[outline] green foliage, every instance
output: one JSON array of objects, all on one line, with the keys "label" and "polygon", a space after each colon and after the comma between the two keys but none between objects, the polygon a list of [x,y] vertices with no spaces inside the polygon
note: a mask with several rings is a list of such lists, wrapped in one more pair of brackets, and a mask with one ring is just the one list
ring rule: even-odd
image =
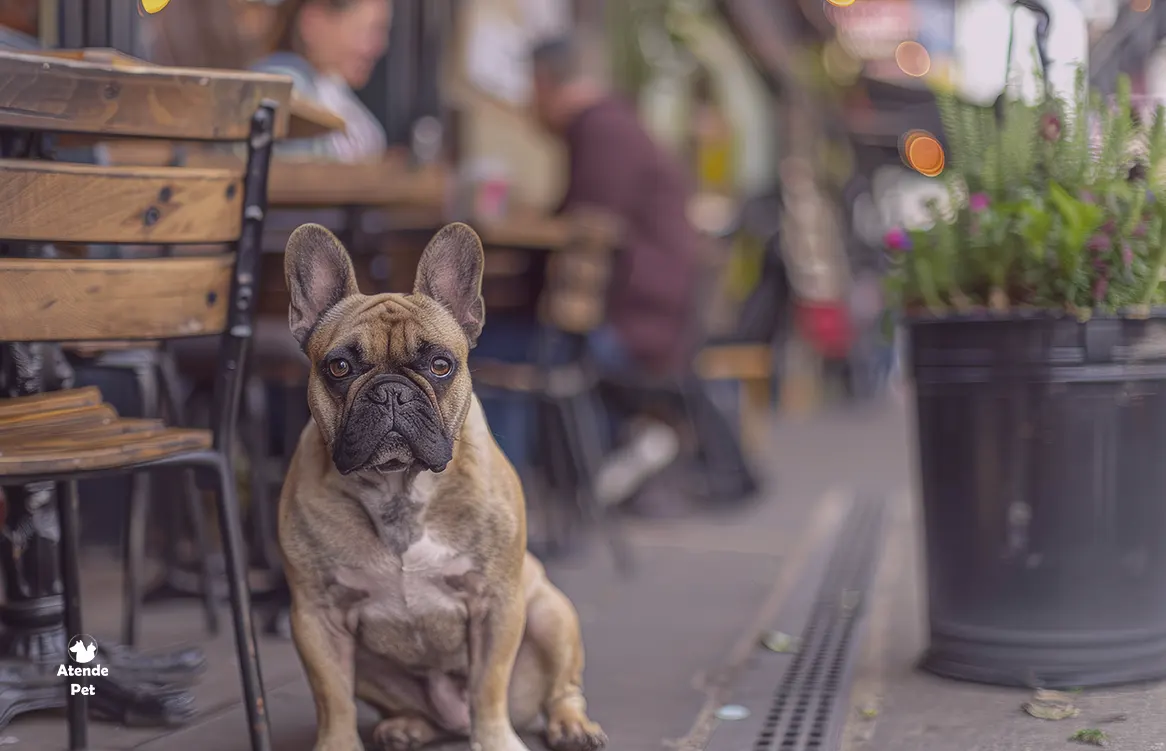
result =
[{"label": "green foliage", "polygon": [[1018,100],[1007,100],[999,110],[961,101],[948,92],[936,95],[947,141],[946,207],[929,204],[930,227],[888,232],[887,243],[892,266],[887,292],[907,311],[1023,307],[1063,309],[1078,315],[1136,309],[1166,301],[1160,281],[1166,261],[1166,201],[1159,198],[1166,148],[1166,112],[1160,106],[1148,123],[1132,111],[1129,79],[1121,79],[1115,96],[1108,99],[1088,90],[1084,71],[1079,71],[1071,102],[1049,96],[1034,106]]}]

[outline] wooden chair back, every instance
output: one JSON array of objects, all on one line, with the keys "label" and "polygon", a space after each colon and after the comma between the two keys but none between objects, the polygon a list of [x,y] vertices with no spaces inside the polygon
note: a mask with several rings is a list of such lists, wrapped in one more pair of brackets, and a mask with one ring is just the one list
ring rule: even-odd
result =
[{"label": "wooden chair back", "polygon": [[[21,251],[0,259],[0,341],[154,340],[221,333],[250,315],[254,295],[252,287],[265,206],[266,175],[272,138],[287,127],[290,80],[279,76],[218,71],[159,69],[147,65],[85,59],[83,53],[63,52],[54,57],[0,51],[0,127],[22,138],[8,137],[0,163],[0,240],[8,244],[225,245],[231,253],[188,257],[106,259],[21,257],[38,254]],[[249,159],[246,171],[170,166],[111,166],[30,159],[27,145],[55,133],[82,133],[96,136],[248,143]]]},{"label": "wooden chair back", "polygon": [[544,286],[539,301],[539,317],[544,325],[566,334],[584,335],[598,328],[604,322],[612,261],[619,230],[613,218],[605,215],[587,213],[560,221],[560,230],[563,234],[556,249],[548,254]]}]

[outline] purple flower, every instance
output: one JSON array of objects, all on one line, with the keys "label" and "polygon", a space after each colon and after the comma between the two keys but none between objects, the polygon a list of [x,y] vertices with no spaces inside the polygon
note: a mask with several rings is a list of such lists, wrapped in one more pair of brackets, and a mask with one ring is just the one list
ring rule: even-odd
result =
[{"label": "purple flower", "polygon": [[1059,119],[1056,115],[1050,113],[1042,116],[1040,126],[1041,135],[1047,141],[1051,142],[1056,141],[1060,138],[1061,132],[1061,123]]},{"label": "purple flower", "polygon": [[1112,235],[1116,229],[1116,225],[1113,219],[1109,219],[1104,223],[1102,227],[1102,231],[1108,235]]},{"label": "purple flower", "polygon": [[972,212],[979,213],[988,209],[990,204],[990,200],[987,194],[983,193],[974,193],[969,198],[969,207]]},{"label": "purple flower", "polygon": [[1123,244],[1121,251],[1121,257],[1124,266],[1127,270],[1131,268],[1134,258],[1134,254],[1132,248],[1127,244]]},{"label": "purple flower", "polygon": [[1131,232],[1132,236],[1140,238],[1145,236],[1147,232],[1147,224],[1143,221],[1138,223]]},{"label": "purple flower", "polygon": [[912,246],[911,238],[903,228],[895,228],[888,231],[884,237],[884,243],[889,249],[902,252],[910,250]]},{"label": "purple flower", "polygon": [[1103,234],[1095,234],[1088,242],[1087,247],[1094,252],[1101,252],[1109,248],[1110,244],[1110,238]]},{"label": "purple flower", "polygon": [[1150,190],[1146,190],[1146,203],[1151,204],[1155,203],[1156,199],[1155,194]]}]

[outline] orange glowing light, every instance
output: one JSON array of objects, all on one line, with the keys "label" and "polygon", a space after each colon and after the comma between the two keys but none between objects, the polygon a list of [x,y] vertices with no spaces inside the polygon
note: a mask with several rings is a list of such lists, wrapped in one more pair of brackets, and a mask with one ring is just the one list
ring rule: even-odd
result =
[{"label": "orange glowing light", "polygon": [[854,4],[856,0],[827,0],[828,3],[837,7],[848,7]]},{"label": "orange glowing light", "polygon": [[1130,5],[1131,9],[1136,12],[1145,12],[1151,9],[1152,4],[1152,0],[1131,0]]},{"label": "orange glowing light", "polygon": [[908,40],[900,43],[895,50],[895,59],[901,71],[913,77],[922,77],[928,74],[931,68],[931,57],[924,46],[917,42]]},{"label": "orange glowing light", "polygon": [[942,173],[945,166],[945,156],[943,148],[936,137],[926,131],[916,130],[907,134],[903,142],[901,152],[904,160],[908,166],[925,176],[935,177]]}]

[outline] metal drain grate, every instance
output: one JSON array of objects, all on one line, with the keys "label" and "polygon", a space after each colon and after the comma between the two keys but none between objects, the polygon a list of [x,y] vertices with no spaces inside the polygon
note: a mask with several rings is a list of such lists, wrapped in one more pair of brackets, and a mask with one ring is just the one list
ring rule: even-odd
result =
[{"label": "metal drain grate", "polygon": [[881,499],[872,499],[856,505],[840,533],[801,639],[800,646],[775,693],[772,706],[754,747],[754,751],[835,751],[842,725],[838,720],[839,709],[847,706],[849,697],[839,696],[848,672],[855,628],[863,611],[880,540],[885,502]]}]

